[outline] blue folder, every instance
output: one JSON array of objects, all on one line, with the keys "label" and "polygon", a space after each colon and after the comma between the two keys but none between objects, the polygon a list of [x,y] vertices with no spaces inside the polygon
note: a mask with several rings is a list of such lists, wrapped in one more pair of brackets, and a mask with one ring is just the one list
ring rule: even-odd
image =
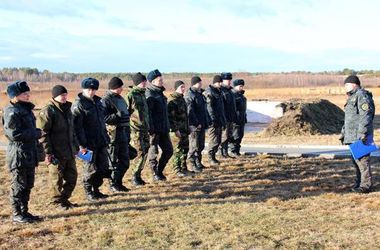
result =
[{"label": "blue folder", "polygon": [[372,137],[368,138],[366,145],[360,140],[356,141],[356,142],[349,145],[350,150],[352,155],[354,159],[359,159],[364,156],[370,154],[370,153],[375,151],[379,149],[378,148],[375,144]]},{"label": "blue folder", "polygon": [[91,162],[93,155],[93,151],[89,150],[87,150],[87,151],[84,155],[80,150],[78,153],[77,157],[82,160],[86,162]]}]

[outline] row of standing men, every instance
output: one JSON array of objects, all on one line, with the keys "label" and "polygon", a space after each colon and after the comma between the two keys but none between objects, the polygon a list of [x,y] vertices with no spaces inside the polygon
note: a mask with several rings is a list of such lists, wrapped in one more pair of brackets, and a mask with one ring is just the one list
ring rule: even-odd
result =
[{"label": "row of standing men", "polygon": [[92,78],[85,78],[81,83],[82,90],[73,103],[67,101],[67,89],[61,85],[54,86],[52,90],[52,99],[39,113],[36,120],[33,114],[34,105],[30,101],[30,89],[25,81],[18,81],[9,85],[6,91],[11,100],[4,110],[3,122],[5,134],[9,141],[7,152],[7,162],[11,175],[11,194],[12,218],[13,222],[28,223],[42,219],[29,213],[28,204],[31,190],[34,184],[35,168],[41,160],[48,164],[53,196],[53,203],[66,210],[78,205],[69,201],[76,184],[78,175],[75,158],[78,151],[85,155],[90,149],[93,153],[92,161],[84,163],[83,176],[84,191],[88,200],[93,201],[108,197],[99,190],[104,178],[110,179],[110,191],[115,192],[125,192],[129,190],[123,184],[123,178],[131,163],[132,183],[136,186],[146,185],[141,177],[141,173],[147,160],[152,172],[154,181],[165,181],[164,168],[172,157],[173,169],[177,176],[182,177],[201,172],[204,167],[202,163],[202,152],[205,146],[205,136],[207,128],[210,139],[208,153],[210,165],[219,165],[216,155],[219,148],[221,157],[226,158],[240,156],[240,146],[244,133],[244,128],[246,121],[246,99],[244,95],[244,79],[235,79],[232,83],[232,73],[224,73],[214,76],[212,83],[203,91],[202,80],[198,75],[191,78],[191,87],[186,90],[184,81],[175,81],[174,90],[168,100],[164,94],[165,89],[162,75],[158,69],[149,72],[146,78],[141,72],[132,76],[134,86],[129,87],[126,96],[122,96],[124,82],[120,78],[114,77],[109,81],[107,93],[101,98],[95,94],[99,87],[99,80]]}]

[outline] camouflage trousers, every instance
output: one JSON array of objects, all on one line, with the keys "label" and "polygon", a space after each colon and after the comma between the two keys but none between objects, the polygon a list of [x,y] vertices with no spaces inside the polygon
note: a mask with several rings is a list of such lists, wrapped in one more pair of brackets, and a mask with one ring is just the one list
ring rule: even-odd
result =
[{"label": "camouflage trousers", "polygon": [[214,155],[216,154],[221,143],[222,135],[222,127],[218,126],[217,127],[213,126],[212,126],[208,129],[209,143],[209,147],[208,154],[210,155]]},{"label": "camouflage trousers", "polygon": [[192,160],[195,159],[199,159],[201,162],[202,156],[202,152],[205,147],[205,129],[202,128],[200,129],[197,128],[192,130],[189,136],[189,147],[188,158]]},{"label": "camouflage trousers", "polygon": [[361,158],[356,160],[353,157],[352,159],[355,169],[356,174],[355,185],[357,187],[361,187],[365,189],[370,189],[372,186],[372,176],[370,162],[370,155],[366,155]]},{"label": "camouflage trousers", "polygon": [[74,189],[76,185],[78,175],[77,170],[75,158],[71,158],[73,159],[60,160],[58,165],[49,164],[49,173],[53,200],[58,202],[68,200],[71,196]]},{"label": "camouflage trousers", "polygon": [[226,126],[222,131],[221,147],[220,145],[221,150],[227,152],[228,148],[228,145],[231,141],[232,140],[233,124],[232,122],[227,122]]},{"label": "camouflage trousers", "polygon": [[19,214],[24,212],[28,212],[28,204],[30,197],[31,190],[34,186],[35,176],[35,166],[21,166],[14,169],[10,171],[11,182],[10,199],[11,206],[14,214]]},{"label": "camouflage trousers", "polygon": [[174,172],[178,172],[186,169],[186,165],[187,154],[189,150],[189,139],[188,134],[184,133],[182,134],[181,132],[181,137],[179,138],[174,134],[176,133],[171,133],[171,139],[173,146],[174,152],[172,157],[172,161],[173,167]]},{"label": "camouflage trousers", "polygon": [[85,162],[83,169],[83,184],[86,192],[96,191],[103,183],[103,178],[110,178],[111,174],[109,167],[109,155],[106,147],[98,148],[93,151],[93,156],[91,162]]},{"label": "camouflage trousers", "polygon": [[[150,145],[148,153],[148,160],[154,175],[155,174],[158,175],[162,174],[166,165],[173,154],[173,147],[170,138],[169,133],[156,133],[158,134],[150,135]],[[157,160],[159,153],[159,147],[162,151],[162,153],[159,160]]]},{"label": "camouflage trousers", "polygon": [[138,176],[140,176],[146,162],[149,148],[149,135],[147,131],[138,131],[132,130],[131,133],[131,146],[132,146],[136,149],[137,153],[137,157],[130,163],[131,167],[132,174]]},{"label": "camouflage trousers", "polygon": [[244,136],[244,132],[245,124],[238,124],[234,123],[232,129],[232,137],[229,144],[229,151],[230,151],[234,153],[240,153],[241,143]]}]

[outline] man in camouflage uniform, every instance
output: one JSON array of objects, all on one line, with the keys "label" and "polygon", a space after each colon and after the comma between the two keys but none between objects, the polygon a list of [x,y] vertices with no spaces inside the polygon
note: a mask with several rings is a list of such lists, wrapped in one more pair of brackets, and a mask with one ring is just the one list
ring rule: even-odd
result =
[{"label": "man in camouflage uniform", "polygon": [[[348,145],[360,140],[364,143],[369,143],[373,142],[373,121],[375,112],[375,108],[372,96],[372,93],[360,87],[360,81],[358,77],[353,74],[345,79],[345,88],[348,98],[344,109],[345,111],[345,116],[344,125],[342,128],[342,134],[340,139],[342,143]],[[372,178],[370,162],[370,154],[356,160],[353,157],[352,159],[356,172],[356,180],[352,191],[359,193],[367,193],[371,191],[372,185]]]},{"label": "man in camouflage uniform", "polygon": [[191,80],[192,87],[186,92],[185,100],[186,100],[189,123],[190,134],[189,137],[189,148],[188,157],[194,172],[201,172],[204,167],[202,163],[202,152],[205,146],[205,130],[208,128],[209,122],[207,111],[207,107],[205,98],[202,93],[202,81],[200,77],[194,76]]},{"label": "man in camouflage uniform", "polygon": [[225,158],[231,157],[228,153],[228,145],[230,141],[231,143],[232,138],[232,134],[233,124],[236,120],[236,103],[235,98],[232,92],[231,84],[232,80],[232,74],[228,72],[225,72],[221,74],[221,76],[223,81],[221,89],[224,103],[224,108],[226,120],[227,122],[225,128],[224,128],[222,133],[221,152],[222,157]]},{"label": "man in camouflage uniform", "polygon": [[75,133],[77,137],[81,153],[86,154],[90,149],[93,153],[92,160],[89,162],[85,162],[83,172],[83,182],[86,198],[90,201],[94,201],[98,199],[103,199],[108,196],[100,192],[99,188],[103,183],[103,178],[110,178],[109,161],[109,155],[107,149],[109,142],[109,138],[106,130],[104,118],[104,108],[101,102],[101,98],[95,94],[99,87],[99,80],[92,78],[84,78],[81,83],[82,91],[75,100],[72,106],[72,111],[74,118],[74,125]]},{"label": "man in camouflage uniform", "polygon": [[136,186],[140,186],[145,185],[145,181],[141,178],[141,173],[144,167],[147,157],[149,146],[149,112],[147,103],[145,95],[147,80],[145,76],[139,72],[131,77],[135,86],[130,88],[126,97],[126,101],[128,106],[128,110],[130,115],[131,139],[131,143],[133,147],[137,150],[137,157],[131,162],[132,178],[132,183]]},{"label": "man in camouflage uniform", "polygon": [[[166,165],[173,153],[173,147],[170,139],[169,130],[169,122],[167,108],[167,98],[163,93],[164,91],[162,74],[157,69],[152,71],[148,74],[147,78],[150,83],[149,87],[147,88],[146,95],[149,112],[150,122],[149,130],[150,138],[150,145],[148,153],[148,160],[153,173],[153,181],[165,181],[166,178],[163,172]],[[159,153],[159,146],[163,152],[158,162],[157,159]]]},{"label": "man in camouflage uniform", "polygon": [[244,136],[244,129],[247,122],[246,110],[247,108],[247,100],[244,94],[244,85],[245,83],[243,79],[237,79],[233,81],[233,87],[232,92],[234,95],[236,103],[236,120],[233,124],[233,128],[232,137],[231,141],[229,145],[229,149],[231,153],[231,156],[236,157],[240,156],[241,143]]},{"label": "man in camouflage uniform", "polygon": [[7,147],[6,160],[11,176],[11,181],[10,200],[12,208],[12,221],[19,223],[29,223],[40,220],[42,218],[30,214],[28,210],[28,206],[31,190],[34,186],[35,174],[35,169],[38,165],[37,145],[38,141],[42,134],[42,131],[36,127],[35,118],[32,111],[34,106],[30,101],[30,89],[25,81],[18,81],[11,84],[7,87],[7,93],[11,101],[4,109],[2,120],[5,135],[9,142]]},{"label": "man in camouflage uniform", "polygon": [[121,95],[123,88],[123,81],[117,77],[113,77],[108,84],[109,89],[101,100],[105,110],[105,119],[107,130],[111,140],[109,146],[109,150],[111,161],[111,169],[110,190],[113,192],[127,192],[128,188],[123,185],[123,178],[129,167],[130,162],[129,153],[130,129],[130,120],[128,106],[125,100]]},{"label": "man in camouflage uniform", "polygon": [[42,139],[43,146],[46,154],[45,161],[48,164],[53,196],[53,203],[66,210],[76,206],[76,205],[70,202],[69,199],[76,185],[78,173],[77,172],[75,157],[79,149],[74,132],[73,118],[71,110],[72,103],[67,101],[67,89],[61,85],[55,85],[52,90],[52,98],[49,102],[40,112],[37,120],[37,124],[44,132]]},{"label": "man in camouflage uniform", "polygon": [[207,104],[207,109],[211,122],[211,124],[208,130],[210,140],[208,153],[210,165],[213,166],[217,166],[220,162],[216,158],[216,154],[221,143],[222,130],[226,125],[226,121],[224,109],[223,97],[220,89],[222,83],[222,79],[220,75],[216,75],[213,79],[213,83],[205,90],[204,95],[206,96]]},{"label": "man in camouflage uniform", "polygon": [[174,86],[175,92],[170,95],[168,99],[168,113],[169,117],[170,129],[172,133],[171,139],[173,144],[174,149],[173,160],[173,168],[178,177],[183,177],[189,175],[190,173],[187,168],[186,164],[187,154],[189,150],[189,138],[188,140],[189,131],[187,110],[187,106],[184,97],[185,87],[185,83],[179,80],[175,82]]}]

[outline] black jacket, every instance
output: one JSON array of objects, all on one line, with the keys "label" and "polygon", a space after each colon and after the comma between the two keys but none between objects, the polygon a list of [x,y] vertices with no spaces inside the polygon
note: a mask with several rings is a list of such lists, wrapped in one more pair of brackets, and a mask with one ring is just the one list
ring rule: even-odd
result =
[{"label": "black jacket", "polygon": [[38,165],[37,146],[38,140],[41,136],[41,130],[36,128],[36,120],[32,111],[34,107],[33,103],[23,102],[12,103],[12,102],[4,108],[4,114],[2,119],[5,135],[9,142],[7,149],[6,158],[7,164],[10,170],[13,170],[17,168],[22,168],[35,167]]},{"label": "black jacket", "polygon": [[201,90],[196,90],[192,88],[191,88],[186,92],[185,99],[187,105],[187,109],[189,121],[189,125],[197,127],[197,126],[201,125],[203,130],[204,129],[208,128],[209,122],[207,111],[206,101],[205,98],[202,93]]},{"label": "black jacket", "polygon": [[230,86],[230,88],[222,86],[221,89],[221,90],[223,97],[224,105],[224,109],[227,123],[228,122],[236,122],[236,103],[234,95],[232,92],[232,88]]},{"label": "black jacket", "polygon": [[126,100],[120,95],[112,92],[108,90],[105,95],[101,101],[104,107],[105,111],[105,121],[107,126],[107,130],[111,138],[111,141],[124,142],[129,141],[130,135],[130,117]]},{"label": "black jacket", "polygon": [[241,125],[243,125],[247,123],[247,117],[246,113],[247,107],[247,100],[245,96],[244,95],[244,91],[239,92],[234,90],[232,90],[232,92],[234,95],[236,103],[236,120],[234,123]]},{"label": "black jacket", "polygon": [[167,99],[162,92],[166,89],[163,87],[159,87],[152,85],[147,88],[145,93],[149,110],[150,134],[163,133],[169,133],[169,123],[167,107]]},{"label": "black jacket", "polygon": [[226,126],[226,119],[225,115],[223,97],[220,89],[217,88],[211,85],[205,90],[204,95],[206,96],[207,104],[207,109],[209,116],[210,117],[212,126],[217,127],[222,127]]},{"label": "black jacket", "polygon": [[109,142],[109,138],[106,131],[104,117],[104,108],[101,102],[101,98],[97,96],[94,96],[93,100],[86,97],[81,93],[80,93],[74,102],[72,106],[72,111],[74,118],[74,127],[78,142],[80,146],[94,150],[107,146]]}]

